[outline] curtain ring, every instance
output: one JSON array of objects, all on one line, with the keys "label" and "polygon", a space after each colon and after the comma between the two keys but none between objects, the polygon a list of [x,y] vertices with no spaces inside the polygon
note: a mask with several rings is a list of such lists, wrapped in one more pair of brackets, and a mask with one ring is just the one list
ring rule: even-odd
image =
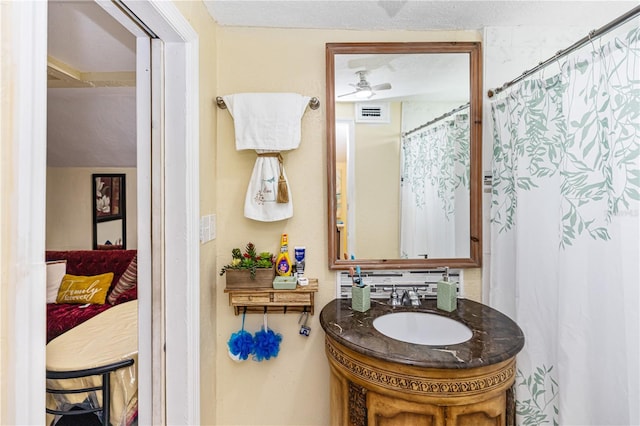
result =
[{"label": "curtain ring", "polygon": [[596,53],[596,49],[592,38],[595,33],[595,30],[591,30],[588,34],[588,39],[592,47],[592,53]]},{"label": "curtain ring", "polygon": [[555,53],[555,61],[558,66],[558,72],[561,77],[562,74],[562,66],[560,62],[560,57],[563,51],[561,50]]}]

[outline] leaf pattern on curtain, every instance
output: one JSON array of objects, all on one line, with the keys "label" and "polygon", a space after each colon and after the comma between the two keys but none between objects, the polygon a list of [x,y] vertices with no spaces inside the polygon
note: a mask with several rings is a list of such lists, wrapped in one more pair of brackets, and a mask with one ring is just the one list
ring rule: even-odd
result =
[{"label": "leaf pattern on curtain", "polygon": [[[559,409],[557,404],[558,388],[557,380],[551,374],[553,366],[548,368],[544,365],[536,368],[534,372],[527,376],[518,368],[516,378],[516,385],[518,389],[523,388],[522,393],[527,395],[516,400],[516,413],[520,418],[522,426],[535,426],[549,424],[558,425],[558,419]],[[549,420],[548,411],[550,404],[553,409],[553,417]]]},{"label": "leaf pattern on curtain", "polygon": [[448,219],[455,213],[455,189],[462,187],[470,189],[470,129],[467,113],[452,116],[452,119],[440,122],[407,136],[403,137],[402,146],[403,166],[401,183],[410,187],[415,206],[421,208],[425,206],[425,188],[427,183],[436,189],[442,208]]},{"label": "leaf pattern on curtain", "polygon": [[[571,423],[571,419],[580,419],[581,424],[602,424],[602,419],[616,417],[618,425],[638,418],[633,390],[628,400],[613,395],[612,400],[620,400],[620,410],[610,402],[600,407],[590,403],[606,398],[635,366],[621,364],[620,373],[609,381],[600,379],[599,390],[581,390],[585,385],[574,378],[584,374],[586,364],[570,362],[582,355],[592,363],[599,363],[620,348],[601,350],[596,346],[612,333],[610,324],[637,324],[637,307],[623,309],[620,299],[600,296],[600,288],[631,295],[637,290],[633,282],[620,281],[620,287],[607,280],[591,277],[593,269],[585,265],[589,258],[605,259],[604,252],[609,256],[607,267],[622,269],[636,262],[637,245],[634,235],[625,233],[622,223],[634,230],[621,216],[637,216],[640,202],[640,28],[636,26],[626,36],[572,55],[562,64],[560,73],[547,79],[528,78],[491,104],[493,131],[493,176],[491,208],[492,263],[490,292],[492,305],[508,309],[524,330],[527,341],[519,356],[516,386],[516,409],[518,424],[529,425]],[[630,331],[628,340],[636,338],[637,333]],[[637,383],[631,380],[627,386],[632,390]],[[533,234],[538,238],[534,241],[527,241]],[[627,342],[618,338],[622,348]],[[601,244],[613,239],[613,244]]]},{"label": "leaf pattern on curtain", "polygon": [[[562,213],[561,248],[571,245],[578,235],[585,233],[595,239],[606,240],[610,239],[607,227],[612,217],[623,208],[629,208],[630,200],[640,200],[640,172],[637,165],[637,159],[640,152],[640,77],[634,74],[634,64],[640,60],[640,29],[636,28],[629,32],[624,40],[617,39],[594,52],[588,60],[582,57],[568,61],[563,65],[561,74],[546,80],[526,80],[510,95],[492,104],[492,114],[494,129],[493,164],[493,194],[507,195],[499,202],[496,196],[492,201],[492,223],[498,225],[499,232],[509,231],[514,224],[517,204],[516,189],[529,190],[536,187],[536,179],[561,174]],[[586,206],[593,203],[601,203],[603,215],[588,214]],[[614,187],[623,188],[615,192]]]},{"label": "leaf pattern on curtain", "polygon": [[[500,232],[512,229],[517,204],[516,189],[528,190],[537,186],[531,177],[542,177],[555,175],[558,171],[564,154],[563,138],[557,135],[566,135],[566,128],[560,106],[562,92],[566,89],[557,77],[545,81],[529,80],[523,82],[519,90],[503,100],[492,104],[492,111],[494,135],[493,158],[493,195],[502,194],[506,197],[499,205],[496,197],[492,201],[492,222],[500,225]],[[527,166],[523,171],[518,164]]]}]

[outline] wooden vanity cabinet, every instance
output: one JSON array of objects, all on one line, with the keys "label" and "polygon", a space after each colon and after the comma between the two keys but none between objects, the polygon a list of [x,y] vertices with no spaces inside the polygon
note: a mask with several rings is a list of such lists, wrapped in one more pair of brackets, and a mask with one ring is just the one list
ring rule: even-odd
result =
[{"label": "wooden vanity cabinet", "polygon": [[326,349],[331,371],[331,425],[373,426],[505,426],[507,422],[507,395],[515,379],[515,358],[487,366],[468,369],[446,369],[424,368],[387,362],[355,352],[327,337]]}]

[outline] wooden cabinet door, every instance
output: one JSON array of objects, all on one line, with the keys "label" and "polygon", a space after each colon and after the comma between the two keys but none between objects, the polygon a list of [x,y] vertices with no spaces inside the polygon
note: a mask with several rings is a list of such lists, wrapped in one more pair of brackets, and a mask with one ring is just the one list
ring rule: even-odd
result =
[{"label": "wooden cabinet door", "polygon": [[367,408],[368,426],[445,426],[445,413],[444,408],[435,405],[413,402],[401,399],[391,398],[369,391],[367,394]]},{"label": "wooden cabinet door", "polygon": [[506,422],[506,397],[505,392],[491,399],[476,403],[459,406],[455,406],[447,407],[446,420],[446,426],[505,426]]}]

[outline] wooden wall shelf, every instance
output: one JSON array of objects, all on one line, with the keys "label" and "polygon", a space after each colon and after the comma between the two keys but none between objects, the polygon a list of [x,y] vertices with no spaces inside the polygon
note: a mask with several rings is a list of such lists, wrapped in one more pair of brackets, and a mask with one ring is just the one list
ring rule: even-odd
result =
[{"label": "wooden wall shelf", "polygon": [[233,306],[235,315],[245,312],[245,307],[247,313],[264,313],[266,307],[266,312],[272,313],[302,312],[305,310],[312,315],[314,314],[314,293],[318,291],[318,279],[310,278],[308,286],[297,286],[296,289],[286,290],[267,288],[259,288],[231,289],[225,288],[225,293],[229,293],[229,304]]}]

